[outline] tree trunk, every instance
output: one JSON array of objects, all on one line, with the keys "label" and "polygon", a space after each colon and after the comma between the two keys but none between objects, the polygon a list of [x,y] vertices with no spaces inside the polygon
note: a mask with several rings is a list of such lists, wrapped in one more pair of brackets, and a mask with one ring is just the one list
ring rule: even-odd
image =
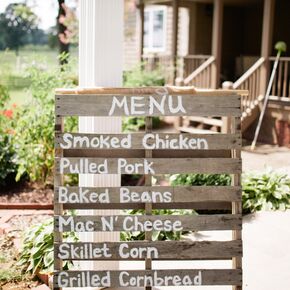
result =
[{"label": "tree trunk", "polygon": [[[60,17],[66,15],[65,9],[63,8],[63,4],[65,4],[65,0],[58,0],[59,8],[57,19],[58,35],[59,37],[61,34],[65,35],[65,31],[67,30],[67,27],[59,21]],[[69,52],[69,43],[64,42],[59,38],[58,37],[59,45],[59,49],[60,55],[68,54]],[[67,57],[63,58],[62,56],[60,59],[60,65],[67,63]]]}]

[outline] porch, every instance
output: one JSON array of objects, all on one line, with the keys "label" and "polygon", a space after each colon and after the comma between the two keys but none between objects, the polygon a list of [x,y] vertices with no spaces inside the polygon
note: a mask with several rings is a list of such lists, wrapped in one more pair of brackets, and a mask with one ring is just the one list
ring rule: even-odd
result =
[{"label": "porch", "polygon": [[[274,43],[279,40],[290,42],[289,37],[283,28],[289,24],[289,17],[280,11],[287,11],[289,4],[284,0],[251,0],[247,1],[221,0],[204,1],[188,0],[181,1],[175,0],[170,1],[146,0],[139,4],[139,10],[142,20],[146,5],[166,5],[172,7],[171,51],[165,55],[160,53],[146,54],[144,50],[144,26],[141,30],[141,53],[140,57],[146,64],[146,68],[150,70],[158,66],[165,69],[168,83],[180,85],[192,85],[205,88],[220,88],[223,82],[230,81],[225,84],[235,89],[242,89],[249,90],[249,95],[242,98],[242,130],[246,131],[256,120],[263,100],[270,73],[275,59]],[[290,91],[290,78],[288,69],[290,57],[281,57],[271,93],[269,108],[271,117],[281,120],[289,121]],[[198,118],[192,117],[188,119],[179,121],[179,129],[191,132],[202,129],[224,132],[228,130],[226,123],[214,118]],[[188,55],[178,55],[178,47],[180,43],[180,7],[186,7],[189,12],[189,34]],[[205,8],[208,14],[207,20],[202,13]],[[201,36],[200,31],[205,29],[206,33]],[[198,24],[202,25],[202,29],[197,30]],[[227,23],[237,23],[230,27]]]}]

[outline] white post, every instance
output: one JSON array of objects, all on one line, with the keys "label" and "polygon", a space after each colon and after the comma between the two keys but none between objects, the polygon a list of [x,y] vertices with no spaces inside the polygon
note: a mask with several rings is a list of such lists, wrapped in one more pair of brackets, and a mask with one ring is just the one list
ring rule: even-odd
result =
[{"label": "white post", "polygon": [[[122,86],[122,69],[123,65],[122,61],[123,51],[123,0],[80,0],[79,6],[79,87],[94,87],[98,86],[111,87],[118,87]],[[121,117],[79,117],[79,128],[80,132],[91,133],[116,133],[121,132]],[[84,174],[80,175],[79,186],[120,186],[120,175],[88,175]],[[119,241],[119,233],[87,233],[81,236],[87,241]],[[80,264],[85,270],[92,269],[96,270],[113,269],[118,269],[118,262],[86,262]],[[119,211],[109,210],[91,211],[79,211],[84,215],[94,214],[101,215],[108,215],[119,214]]]}]

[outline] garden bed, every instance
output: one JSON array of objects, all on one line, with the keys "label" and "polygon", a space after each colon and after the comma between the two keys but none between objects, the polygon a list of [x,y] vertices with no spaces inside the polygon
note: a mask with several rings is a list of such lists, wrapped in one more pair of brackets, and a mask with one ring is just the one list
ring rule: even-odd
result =
[{"label": "garden bed", "polygon": [[49,215],[44,214],[42,215],[30,215],[18,216],[16,215],[9,219],[8,223],[11,229],[8,233],[0,235],[0,290],[26,290],[31,289],[35,287],[41,283],[32,275],[25,273],[26,274],[21,273],[21,269],[17,266],[16,261],[18,260],[19,252],[19,242],[22,237],[23,231],[33,224],[35,224],[47,219]]},{"label": "garden bed", "polygon": [[43,186],[43,184],[37,183],[19,183],[12,187],[6,188],[1,188],[0,199],[0,203],[28,203],[47,204],[51,204],[53,201],[53,190],[52,186]]}]

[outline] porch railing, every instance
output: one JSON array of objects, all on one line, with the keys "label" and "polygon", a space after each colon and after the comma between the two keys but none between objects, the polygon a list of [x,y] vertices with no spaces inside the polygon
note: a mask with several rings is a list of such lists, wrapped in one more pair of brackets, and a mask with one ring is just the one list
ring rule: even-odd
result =
[{"label": "porch railing", "polygon": [[262,66],[265,61],[265,60],[262,56],[233,84],[233,89],[244,89],[249,91],[248,95],[242,97],[242,120],[251,114],[252,110],[256,107],[263,98],[263,96],[261,92],[261,85],[260,81],[261,77],[261,72]]},{"label": "porch railing", "polygon": [[213,66],[215,62],[215,57],[211,56],[196,69],[188,76],[183,80],[183,84],[187,86],[188,85],[192,85],[196,87],[205,88],[213,88],[212,77],[212,72]]},{"label": "porch railing", "polygon": [[183,74],[181,75],[185,78],[191,74],[194,71],[203,63],[208,60],[211,56],[209,55],[187,55],[182,58]]},{"label": "porch railing", "polygon": [[[271,96],[275,96],[282,100],[289,101],[290,101],[290,63],[290,57],[281,57],[279,61],[278,67],[276,73],[273,84],[271,92]],[[271,57],[269,58],[270,64],[270,68],[272,68],[275,60],[275,57]]]}]

